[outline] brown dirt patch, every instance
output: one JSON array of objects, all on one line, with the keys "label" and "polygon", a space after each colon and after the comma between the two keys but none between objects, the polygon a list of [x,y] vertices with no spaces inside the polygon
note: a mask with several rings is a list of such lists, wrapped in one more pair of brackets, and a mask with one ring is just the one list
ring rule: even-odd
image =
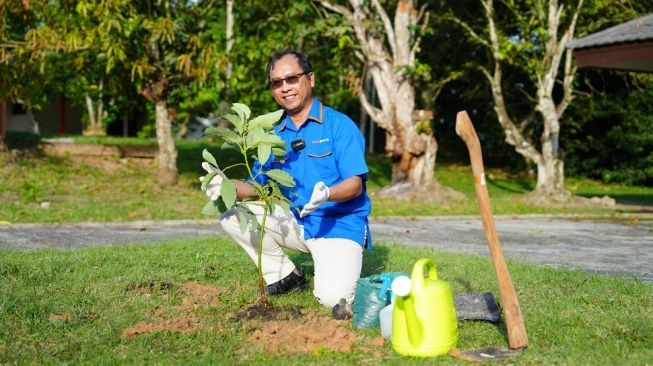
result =
[{"label": "brown dirt patch", "polygon": [[[354,333],[349,322],[335,320],[328,316],[315,311],[304,313],[300,307],[289,307],[281,309],[263,308],[257,304],[241,311],[229,318],[225,317],[225,321],[243,322],[242,330],[249,334],[239,353],[257,351],[269,354],[294,353],[304,353],[309,354],[322,351],[343,352],[355,351],[373,354],[375,358],[381,357],[381,350],[385,341],[380,336],[372,339]],[[174,296],[181,304],[174,306],[158,306],[152,310],[151,320],[138,323],[122,331],[122,337],[134,337],[148,333],[171,332],[185,334],[194,333],[205,329],[218,330],[227,327],[226,323],[222,324],[209,314],[196,312],[200,308],[220,306],[219,297],[229,291],[225,288],[192,282],[181,284],[175,284],[159,281],[149,281],[128,286],[130,292],[149,296],[153,293],[162,293],[162,297]],[[174,287],[178,291],[168,291]]]},{"label": "brown dirt patch", "polygon": [[272,307],[268,304],[261,304],[260,302],[255,305],[238,312],[230,318],[231,321],[236,322],[243,320],[276,320],[282,315],[282,311],[278,309]]},{"label": "brown dirt patch", "polygon": [[123,335],[128,337],[132,337],[148,333],[168,332],[185,333],[193,333],[198,331],[201,327],[201,320],[199,316],[195,314],[190,313],[188,314],[180,314],[168,319],[163,319],[151,322],[141,322],[124,330]]},{"label": "brown dirt patch", "polygon": [[380,337],[370,340],[355,334],[349,326],[349,322],[338,321],[315,312],[307,314],[303,319],[297,319],[265,321],[258,323],[253,323],[249,326],[252,331],[251,335],[247,338],[246,345],[241,352],[253,349],[257,349],[268,354],[295,353],[312,353],[318,350],[328,350],[336,352],[349,352],[355,347],[362,352],[371,352],[382,347],[384,340]]},{"label": "brown dirt patch", "polygon": [[[192,282],[181,284],[174,284],[162,281],[151,281],[129,285],[126,290],[134,293],[149,296],[154,293],[163,293],[164,299],[174,295],[181,303],[177,306],[171,307],[156,307],[153,312],[151,321],[140,322],[124,330],[122,336],[133,337],[148,333],[166,332],[187,333],[193,333],[206,328],[208,322],[204,322],[202,316],[193,312],[198,309],[208,307],[217,307],[219,303],[219,296],[228,291],[226,288],[200,284],[196,282]],[[169,293],[172,288],[178,288],[177,292]]]},{"label": "brown dirt patch", "polygon": [[203,307],[215,307],[219,305],[219,295],[227,292],[228,290],[223,287],[219,287],[208,285],[203,285],[196,282],[193,282],[184,284],[179,287],[180,292],[187,294],[182,299],[182,304],[176,307],[177,310],[191,310]]}]

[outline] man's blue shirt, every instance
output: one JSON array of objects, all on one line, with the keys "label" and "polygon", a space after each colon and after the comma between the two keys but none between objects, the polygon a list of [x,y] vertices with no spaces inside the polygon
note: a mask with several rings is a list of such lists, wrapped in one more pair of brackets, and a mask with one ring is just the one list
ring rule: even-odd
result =
[{"label": "man's blue shirt", "polygon": [[[366,185],[368,170],[365,160],[365,144],[363,136],[354,122],[347,116],[323,104],[315,97],[307,119],[298,129],[286,115],[274,129],[276,133],[285,141],[287,153],[283,162],[273,157],[265,165],[265,170],[274,169],[281,169],[289,173],[295,179],[296,185],[293,189],[282,189],[283,194],[290,199],[292,206],[297,208],[292,210],[299,223],[304,226],[305,239],[318,238],[344,238],[352,240],[367,248],[371,248],[371,239],[369,231],[368,216],[371,210],[371,202],[366,192]],[[327,201],[316,210],[303,218],[299,218],[299,210],[310,201],[314,185],[321,180],[328,186],[332,187],[353,176],[361,176],[363,183],[362,193],[357,198],[342,202]],[[296,152],[291,148],[292,141],[303,140],[306,147]],[[253,171],[254,175],[260,170],[259,164],[255,162]],[[260,177],[259,183],[264,183],[265,177]]]}]

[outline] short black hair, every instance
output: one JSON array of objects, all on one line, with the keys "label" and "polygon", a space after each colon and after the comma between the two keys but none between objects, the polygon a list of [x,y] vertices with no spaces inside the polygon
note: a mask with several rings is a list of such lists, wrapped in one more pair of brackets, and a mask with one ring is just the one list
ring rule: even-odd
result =
[{"label": "short black hair", "polygon": [[292,55],[296,57],[299,65],[303,72],[308,74],[312,72],[312,66],[307,56],[303,53],[292,50],[283,50],[285,51],[280,51],[274,54],[270,60],[267,66],[267,74],[268,82],[270,79],[270,74],[272,69],[275,65],[278,60],[287,55]]}]

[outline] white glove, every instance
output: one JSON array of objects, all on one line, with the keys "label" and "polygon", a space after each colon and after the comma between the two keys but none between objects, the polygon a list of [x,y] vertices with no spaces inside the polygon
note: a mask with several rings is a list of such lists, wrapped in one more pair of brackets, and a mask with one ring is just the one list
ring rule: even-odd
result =
[{"label": "white glove", "polygon": [[[222,182],[226,177],[220,169],[216,168],[207,162],[203,162],[202,167],[209,173],[217,173],[206,186],[206,195],[212,200],[217,200],[220,195],[221,186]],[[201,182],[206,177],[204,176],[199,178]]]},{"label": "white glove", "polygon": [[326,186],[325,183],[321,181],[315,184],[312,195],[309,202],[303,208],[300,213],[300,217],[304,217],[309,214],[313,212],[321,205],[328,200],[330,196],[330,192],[329,187]]}]

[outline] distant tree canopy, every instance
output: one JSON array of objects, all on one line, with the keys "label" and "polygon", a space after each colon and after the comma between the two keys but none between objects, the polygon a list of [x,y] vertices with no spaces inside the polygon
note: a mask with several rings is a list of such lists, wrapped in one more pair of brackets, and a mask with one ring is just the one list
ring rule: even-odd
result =
[{"label": "distant tree canopy", "polygon": [[[328,12],[318,1],[242,0],[233,2],[232,48],[227,52],[227,0],[209,0],[173,2],[137,1],[0,0],[0,99],[19,102],[38,109],[54,96],[63,95],[84,108],[91,99],[96,113],[100,101],[109,121],[131,117],[129,111],[144,109],[139,93],[151,99],[148,109],[154,127],[157,100],[160,104],[158,130],[167,130],[164,121],[169,121],[171,131],[198,115],[222,114],[224,104],[240,101],[259,114],[276,108],[267,84],[265,67],[273,52],[291,48],[307,53],[314,64],[317,96],[358,120],[362,109],[357,90],[371,66],[353,55],[362,51],[348,23]],[[455,112],[466,109],[477,127],[486,159],[491,165],[508,166],[523,170],[535,167],[505,142],[505,132],[498,122],[494,99],[486,76],[478,68],[484,65],[490,71],[491,55],[482,44],[470,42],[467,34],[447,16],[462,14],[459,20],[470,23],[482,38],[488,36],[480,0],[431,0],[418,2],[431,14],[428,28],[420,34],[421,41],[414,65],[394,72],[409,72],[415,86],[415,105],[433,111],[432,129],[438,142],[438,156],[446,162],[468,162],[465,147],[453,131]],[[588,176],[610,182],[653,185],[653,77],[607,70],[580,69],[573,84],[575,96],[560,119],[559,145],[567,174]],[[529,52],[539,52],[535,40],[524,37],[518,24],[529,24],[529,11],[546,2],[530,0],[494,1],[501,10],[495,20],[505,27],[500,30],[505,95],[510,113],[522,119],[533,111],[531,97],[536,90],[537,79],[525,71],[538,67],[528,60]],[[580,37],[653,11],[652,0],[584,0],[575,34]],[[363,3],[383,7],[389,15],[405,0],[369,1]],[[535,123],[528,133],[538,137],[542,130]],[[551,95],[559,100],[563,90],[557,85]],[[351,2],[332,0],[331,5],[349,6]],[[579,0],[557,2],[572,8]],[[540,148],[541,140],[535,139],[534,147]],[[166,165],[175,159],[172,152]]]}]

